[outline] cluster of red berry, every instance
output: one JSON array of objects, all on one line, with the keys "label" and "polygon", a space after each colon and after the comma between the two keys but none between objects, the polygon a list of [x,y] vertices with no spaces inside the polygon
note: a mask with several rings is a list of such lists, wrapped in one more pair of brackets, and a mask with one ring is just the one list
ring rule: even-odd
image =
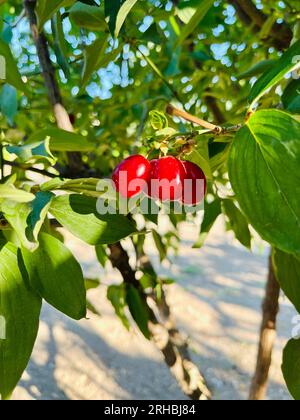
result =
[{"label": "cluster of red berry", "polygon": [[[149,161],[144,157],[140,155],[135,155],[126,159],[119,164],[114,171],[112,177],[117,191],[126,198],[130,198],[144,191],[151,197],[163,201],[180,201],[186,205],[195,205],[202,201],[206,192],[206,179],[204,174],[200,167],[193,163],[188,161],[183,161],[171,156],[167,156],[162,158]],[[137,180],[142,182],[136,183]]]}]

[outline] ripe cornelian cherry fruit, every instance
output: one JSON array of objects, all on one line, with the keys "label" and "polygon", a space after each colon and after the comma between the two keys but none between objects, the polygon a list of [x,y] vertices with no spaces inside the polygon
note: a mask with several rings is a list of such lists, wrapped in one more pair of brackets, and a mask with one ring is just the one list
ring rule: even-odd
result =
[{"label": "ripe cornelian cherry fruit", "polygon": [[207,184],[205,175],[200,167],[193,163],[189,161],[182,161],[182,164],[185,170],[184,181],[184,185],[182,201],[185,205],[196,205],[200,203],[205,197]]},{"label": "ripe cornelian cherry fruit", "polygon": [[185,176],[185,171],[182,162],[174,157],[170,156],[168,156],[155,160],[150,161],[151,168],[149,186],[149,190],[150,196],[156,199],[160,199],[162,201],[174,201],[178,200],[182,198],[183,190],[183,180]]},{"label": "ripe cornelian cherry fruit", "polygon": [[114,181],[116,189],[123,197],[130,198],[140,193],[144,190],[147,185],[149,178],[151,168],[150,163],[144,156],[138,155],[134,155],[129,157],[120,163],[113,172],[112,179]]}]

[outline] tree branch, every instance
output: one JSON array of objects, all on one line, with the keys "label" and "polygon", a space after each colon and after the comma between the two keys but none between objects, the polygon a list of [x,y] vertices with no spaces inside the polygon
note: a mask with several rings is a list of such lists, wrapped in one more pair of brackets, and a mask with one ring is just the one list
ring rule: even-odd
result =
[{"label": "tree branch", "polygon": [[[119,242],[109,246],[111,253],[110,257],[113,267],[119,270],[126,284],[132,285],[140,291],[142,299],[149,309],[150,317],[149,328],[152,340],[162,353],[166,363],[169,367],[183,391],[188,397],[194,400],[206,400],[211,399],[211,394],[206,385],[204,379],[199,371],[198,367],[192,362],[188,350],[187,343],[176,327],[174,322],[171,318],[170,310],[164,296],[161,304],[158,305],[157,299],[155,302],[159,310],[160,315],[163,320],[161,322],[147,303],[147,296],[136,279],[136,274],[130,265],[128,255]],[[147,263],[144,259],[144,264],[152,264],[147,257]]]},{"label": "tree branch", "polygon": [[263,318],[261,327],[260,338],[256,369],[252,382],[249,399],[252,400],[262,400],[265,398],[267,390],[269,372],[272,360],[272,355],[274,344],[276,337],[276,322],[279,309],[279,305],[280,287],[275,275],[273,265],[272,256],[270,256],[269,263],[269,271],[264,302],[263,305]]},{"label": "tree branch", "polygon": [[168,105],[167,109],[167,113],[172,116],[176,116],[184,119],[185,120],[208,129],[209,130],[216,133],[217,134],[226,134],[228,133],[237,131],[242,128],[243,125],[241,124],[229,127],[223,127],[210,123],[199,118],[184,111],[178,109],[171,105]]},{"label": "tree branch", "polygon": [[45,170],[32,167],[28,167],[25,165],[21,164],[17,162],[11,162],[4,160],[3,159],[3,164],[8,166],[16,168],[35,173],[51,178],[54,178],[58,176],[56,175],[51,173]]},{"label": "tree branch", "polygon": [[[251,0],[229,0],[230,3],[236,8],[238,15],[241,19],[243,23],[249,25],[251,22],[255,24],[254,30],[257,32],[257,28],[261,29],[267,21],[268,17],[260,10],[259,10]],[[268,39],[273,46],[280,50],[283,50],[289,48],[293,35],[292,31],[286,23],[278,24],[279,23],[274,23],[269,35]]]},{"label": "tree branch", "polygon": [[225,123],[225,119],[223,114],[215,98],[214,97],[209,95],[209,89],[207,89],[207,95],[205,96],[205,100],[208,107],[212,113],[216,122],[220,125]]},{"label": "tree branch", "polygon": [[[37,19],[35,11],[37,0],[24,0],[24,6],[29,22],[33,39],[36,46],[38,56],[50,104],[52,106],[54,115],[56,119],[58,127],[62,129],[70,132],[74,131],[69,115],[65,108],[64,109],[62,98],[55,74],[55,70],[50,58],[48,45],[46,37],[43,31],[38,32]],[[82,167],[81,155],[77,153],[69,153],[69,164],[74,174]]]}]

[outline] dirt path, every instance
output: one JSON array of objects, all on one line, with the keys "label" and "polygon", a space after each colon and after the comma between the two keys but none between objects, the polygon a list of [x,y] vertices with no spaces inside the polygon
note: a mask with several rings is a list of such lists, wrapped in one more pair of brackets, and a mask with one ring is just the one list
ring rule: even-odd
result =
[{"label": "dirt path", "polygon": [[[184,239],[179,257],[174,258],[172,266],[162,267],[161,272],[176,279],[176,285],[170,287],[169,298],[179,326],[189,337],[194,359],[200,366],[214,392],[214,399],[230,400],[243,399],[247,397],[250,378],[254,368],[260,316],[260,308],[266,272],[268,250],[253,254],[247,252],[223,230],[221,221],[210,236],[206,246],[201,250],[192,250],[191,245],[196,233],[193,226],[185,225],[181,232]],[[101,312],[102,318],[91,315],[90,319],[76,323],[59,314],[48,306],[44,307],[38,341],[29,367],[14,395],[14,399],[85,399],[185,399],[153,345],[143,339],[137,331],[127,332],[116,318],[110,305],[105,298],[105,285],[119,280],[118,273],[109,270],[101,273],[102,287],[91,293],[92,301]],[[283,296],[279,321],[279,333],[271,375],[271,381],[268,399],[290,399],[284,385],[280,369],[282,348],[291,333],[294,310]],[[67,243],[80,258],[87,276],[98,276],[99,272],[92,248],[87,248],[71,237]],[[154,250],[149,243],[149,250],[152,255]],[[153,261],[157,264],[157,258],[153,255]]]}]

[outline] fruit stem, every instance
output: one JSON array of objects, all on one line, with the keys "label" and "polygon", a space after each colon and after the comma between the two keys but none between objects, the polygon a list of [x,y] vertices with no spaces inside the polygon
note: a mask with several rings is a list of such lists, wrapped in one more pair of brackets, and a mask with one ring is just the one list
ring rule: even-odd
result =
[{"label": "fruit stem", "polygon": [[176,108],[173,105],[169,104],[166,111],[170,116],[175,116],[183,118],[185,120],[193,123],[208,129],[217,134],[226,134],[232,132],[238,131],[244,125],[240,124],[229,127],[223,127],[210,123],[184,111]]}]

